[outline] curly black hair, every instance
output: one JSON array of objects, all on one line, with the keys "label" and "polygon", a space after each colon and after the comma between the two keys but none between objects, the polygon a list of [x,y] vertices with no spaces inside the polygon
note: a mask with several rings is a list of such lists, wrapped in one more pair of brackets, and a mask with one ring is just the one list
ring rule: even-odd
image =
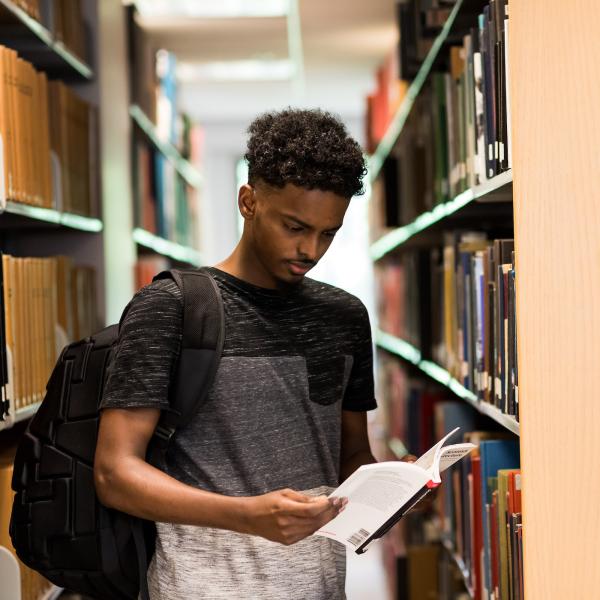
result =
[{"label": "curly black hair", "polygon": [[248,128],[249,137],[245,157],[249,167],[248,182],[253,185],[259,180],[281,189],[288,183],[307,189],[318,189],[322,191],[329,191],[346,198],[365,193],[362,181],[367,172],[363,155],[360,146],[348,133],[343,123],[333,115],[320,109],[306,110],[288,108],[278,112],[268,112],[257,117]]}]

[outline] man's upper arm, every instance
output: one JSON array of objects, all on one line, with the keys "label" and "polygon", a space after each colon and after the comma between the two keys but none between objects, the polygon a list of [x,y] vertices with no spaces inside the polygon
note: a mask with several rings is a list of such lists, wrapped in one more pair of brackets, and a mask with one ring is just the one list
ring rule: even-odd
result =
[{"label": "man's upper arm", "polygon": [[361,452],[371,452],[368,434],[366,412],[351,411],[343,410],[342,415],[341,450],[341,457],[342,463],[354,455]]},{"label": "man's upper arm", "polygon": [[145,460],[147,447],[160,417],[160,410],[152,408],[124,408],[122,409],[106,409],[102,411],[96,451],[96,459],[115,459],[134,456]]}]

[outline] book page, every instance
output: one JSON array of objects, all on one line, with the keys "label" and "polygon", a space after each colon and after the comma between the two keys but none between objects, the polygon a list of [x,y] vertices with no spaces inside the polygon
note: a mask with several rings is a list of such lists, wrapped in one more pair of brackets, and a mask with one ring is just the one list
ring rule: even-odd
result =
[{"label": "book page", "polygon": [[450,445],[441,449],[439,464],[439,472],[441,473],[472,451],[476,446],[471,443],[458,444]]},{"label": "book page", "polygon": [[415,495],[430,480],[430,473],[412,463],[388,462],[363,466],[356,471],[338,488],[329,497],[348,497],[346,508],[336,517],[320,529],[315,534],[335,540],[354,550]]},{"label": "book page", "polygon": [[439,450],[443,445],[459,428],[457,427],[445,436],[436,444],[431,448],[417,460],[414,464],[419,466],[424,469],[433,471],[433,467],[436,461],[436,456]]}]

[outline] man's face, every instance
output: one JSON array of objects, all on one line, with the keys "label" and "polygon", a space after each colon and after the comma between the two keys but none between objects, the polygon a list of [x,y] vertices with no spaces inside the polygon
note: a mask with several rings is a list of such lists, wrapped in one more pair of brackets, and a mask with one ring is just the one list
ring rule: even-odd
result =
[{"label": "man's face", "polygon": [[255,186],[244,186],[240,192],[240,205],[253,250],[266,281],[274,287],[299,283],[310,269],[315,266],[328,249],[341,225],[350,201],[334,193],[317,190],[309,190],[290,184],[281,189],[261,184]]}]

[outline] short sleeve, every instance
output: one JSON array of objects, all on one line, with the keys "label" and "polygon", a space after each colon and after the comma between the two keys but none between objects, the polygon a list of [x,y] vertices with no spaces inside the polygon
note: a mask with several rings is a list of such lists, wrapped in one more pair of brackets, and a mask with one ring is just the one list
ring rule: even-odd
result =
[{"label": "short sleeve", "polygon": [[354,333],[352,340],[353,348],[352,354],[353,358],[353,363],[342,406],[343,410],[358,411],[366,411],[375,409],[377,405],[374,393],[373,360],[373,350],[371,330],[368,313],[364,305],[358,300],[358,306],[352,318]]},{"label": "short sleeve", "polygon": [[135,295],[124,312],[125,316],[120,323],[119,335],[108,372],[101,404],[101,408],[125,408],[140,407],[164,409],[169,408],[168,397],[169,385],[179,355],[182,335],[183,303],[181,293],[177,285],[172,280],[161,280],[147,286]]}]

